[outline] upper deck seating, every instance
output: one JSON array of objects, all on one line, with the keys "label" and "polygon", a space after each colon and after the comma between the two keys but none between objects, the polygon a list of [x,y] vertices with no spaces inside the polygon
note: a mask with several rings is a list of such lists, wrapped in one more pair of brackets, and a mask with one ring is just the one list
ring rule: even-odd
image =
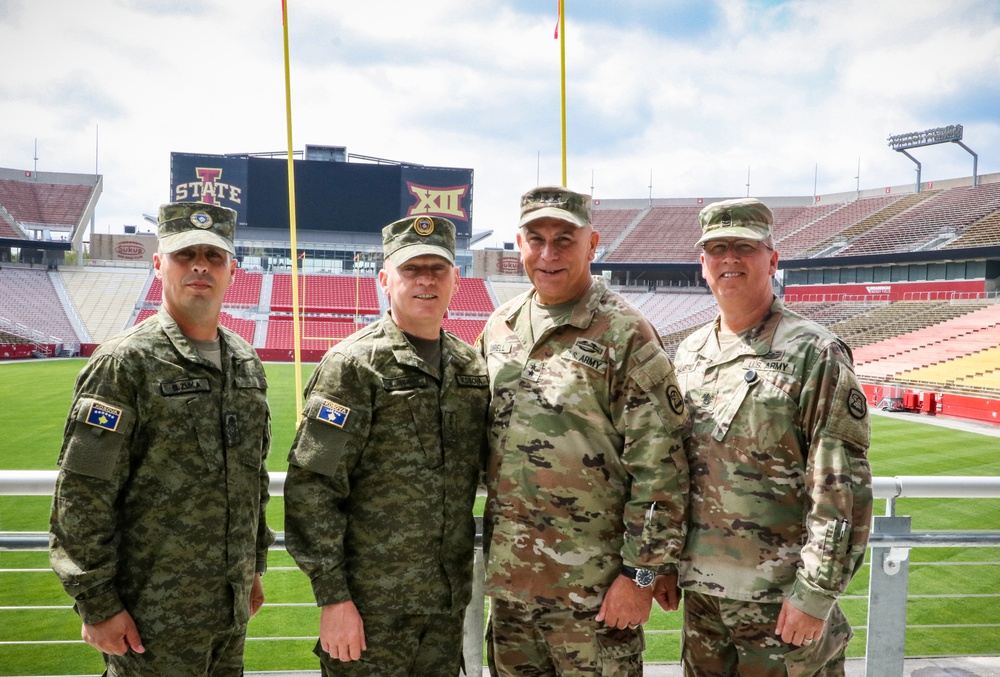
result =
[{"label": "upper deck seating", "polygon": [[984,218],[1000,209],[1000,182],[972,187],[957,187],[943,190],[932,198],[918,204],[908,211],[888,220],[859,237],[849,246],[838,252],[837,256],[867,255],[915,251],[939,237],[944,230],[952,230],[959,234],[969,225]]},{"label": "upper deck seating", "polygon": [[599,234],[600,243],[605,246],[610,245],[638,215],[641,210],[637,209],[596,209],[592,210],[592,221],[593,227]]},{"label": "upper deck seating", "polygon": [[[33,226],[76,226],[82,217],[94,186],[82,184],[62,184],[0,179],[0,203],[18,223]],[[21,237],[16,233],[11,237]]]}]

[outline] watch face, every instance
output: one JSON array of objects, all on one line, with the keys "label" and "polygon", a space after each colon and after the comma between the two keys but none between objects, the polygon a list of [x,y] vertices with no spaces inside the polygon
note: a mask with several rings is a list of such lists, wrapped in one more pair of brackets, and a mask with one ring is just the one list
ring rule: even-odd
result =
[{"label": "watch face", "polygon": [[648,587],[654,582],[655,574],[652,570],[647,569],[637,568],[635,572],[634,582],[640,587]]}]

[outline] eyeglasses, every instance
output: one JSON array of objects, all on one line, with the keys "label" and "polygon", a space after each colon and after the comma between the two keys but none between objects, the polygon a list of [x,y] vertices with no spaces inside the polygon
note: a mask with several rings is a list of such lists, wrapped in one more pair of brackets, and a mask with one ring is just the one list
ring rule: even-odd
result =
[{"label": "eyeglasses", "polygon": [[708,242],[703,245],[703,249],[708,256],[715,258],[723,258],[731,248],[737,257],[749,257],[754,255],[762,249],[772,250],[772,248],[760,242],[744,240],[728,241],[717,240]]}]

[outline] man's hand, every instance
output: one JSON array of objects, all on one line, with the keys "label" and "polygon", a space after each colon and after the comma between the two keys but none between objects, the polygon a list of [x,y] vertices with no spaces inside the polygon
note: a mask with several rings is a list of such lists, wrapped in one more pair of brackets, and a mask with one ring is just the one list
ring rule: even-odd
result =
[{"label": "man's hand", "polygon": [[124,655],[130,650],[140,654],[145,651],[135,623],[128,611],[124,610],[103,621],[93,624],[83,624],[81,633],[83,640],[105,654],[116,655]]},{"label": "man's hand", "polygon": [[621,629],[628,627],[635,627],[644,623],[648,620],[653,598],[653,587],[640,588],[629,578],[620,574],[615,580],[606,594],[600,610],[595,620],[609,626]]},{"label": "man's hand", "polygon": [[264,603],[265,599],[262,583],[261,573],[256,573],[251,588],[249,601],[251,618],[256,614]]},{"label": "man's hand", "polygon": [[321,611],[320,628],[320,641],[322,649],[335,659],[343,661],[353,661],[359,659],[366,646],[363,621],[356,607],[352,601],[323,606]]},{"label": "man's hand", "polygon": [[775,634],[780,636],[783,642],[797,646],[807,645],[820,638],[824,630],[825,620],[814,617],[799,610],[789,603],[787,598],[783,603],[776,625]]},{"label": "man's hand", "polygon": [[675,611],[679,608],[680,594],[677,574],[666,574],[664,575],[657,575],[653,584],[653,597],[664,611]]}]

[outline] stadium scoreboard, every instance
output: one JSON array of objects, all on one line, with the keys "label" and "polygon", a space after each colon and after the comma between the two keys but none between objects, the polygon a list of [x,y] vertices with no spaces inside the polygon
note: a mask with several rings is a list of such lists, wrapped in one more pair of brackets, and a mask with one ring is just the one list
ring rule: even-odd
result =
[{"label": "stadium scoreboard", "polygon": [[[455,223],[458,237],[470,237],[472,232],[473,170],[399,163],[385,164],[323,160],[295,159],[296,229],[319,231],[377,233],[388,223],[407,216],[424,215],[445,217]],[[246,155],[210,155],[173,152],[170,158],[170,201],[200,201],[232,208],[237,212],[237,223],[242,228],[289,229],[287,159]],[[253,238],[252,233],[244,232],[244,237]]]}]

